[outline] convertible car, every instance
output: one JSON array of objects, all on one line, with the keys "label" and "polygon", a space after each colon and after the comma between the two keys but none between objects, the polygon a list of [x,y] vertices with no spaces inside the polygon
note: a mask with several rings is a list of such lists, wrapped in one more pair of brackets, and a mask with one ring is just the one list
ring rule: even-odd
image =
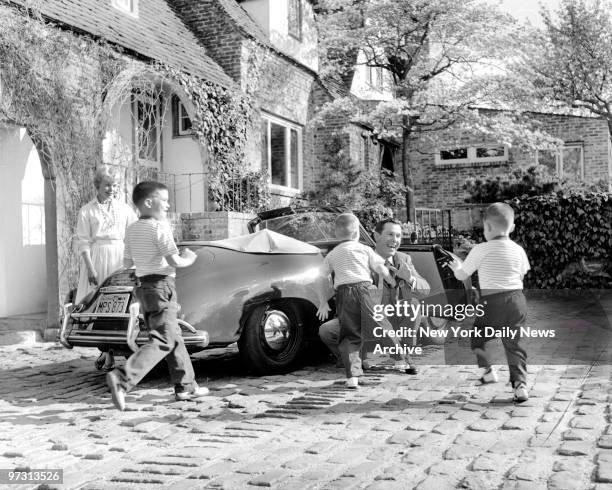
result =
[{"label": "convertible car", "polygon": [[[320,323],[315,316],[319,293],[332,300],[333,291],[321,273],[322,257],[339,242],[334,235],[334,223],[340,208],[284,208],[261,213],[249,223],[249,235],[218,241],[180,243],[194,251],[198,257],[193,266],[177,270],[176,284],[180,304],[179,321],[187,349],[192,353],[211,348],[222,347],[237,342],[241,357],[252,370],[259,373],[282,372],[292,368],[307,340],[316,338]],[[115,272],[77,305],[64,304],[59,340],[67,349],[74,346],[98,348],[102,352],[110,350],[126,357],[147,341],[148,335],[133,291],[137,281],[133,269],[123,269]],[[443,305],[469,302],[470,283],[457,282],[444,264],[452,257],[439,247],[413,245],[408,248],[417,269],[430,283],[432,289],[425,301]],[[374,242],[365,230],[360,229],[360,242],[373,246]],[[444,329],[447,318],[430,319],[431,326]]]}]

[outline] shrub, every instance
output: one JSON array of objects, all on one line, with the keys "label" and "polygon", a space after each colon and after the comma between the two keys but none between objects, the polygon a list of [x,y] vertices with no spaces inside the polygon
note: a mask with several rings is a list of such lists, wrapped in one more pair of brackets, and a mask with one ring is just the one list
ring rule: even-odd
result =
[{"label": "shrub", "polygon": [[608,187],[607,183],[601,179],[595,182],[587,183],[578,180],[574,177],[565,177],[561,179],[555,174],[551,174],[546,166],[535,165],[527,168],[520,167],[511,170],[505,174],[495,175],[487,175],[476,178],[470,178],[465,181],[463,188],[469,195],[464,202],[471,203],[490,203],[503,201],[525,196],[529,197],[561,191],[570,192],[605,192]]},{"label": "shrub", "polygon": [[464,261],[470,251],[478,242],[469,236],[463,235],[458,235],[453,237],[453,253]]},{"label": "shrub", "polygon": [[609,254],[612,249],[612,194],[597,192],[572,192],[566,193],[562,192],[522,199],[515,199],[510,202],[516,213],[515,221],[516,229],[512,238],[525,248],[531,264],[532,269],[525,279],[525,287],[550,289],[557,288],[612,288],[612,261]]},{"label": "shrub", "polygon": [[371,232],[376,222],[387,217],[393,217],[393,209],[405,204],[406,187],[395,180],[394,175],[388,171],[376,172],[358,167],[352,164],[340,138],[333,138],[326,146],[326,156],[320,161],[320,166],[323,170],[318,187],[302,196],[314,205],[333,206],[343,207],[353,211],[366,229]]},{"label": "shrub", "polygon": [[374,203],[360,209],[354,209],[353,212],[358,218],[363,227],[371,234],[374,230],[375,224],[386,218],[393,217],[393,212],[390,208],[383,205]]},{"label": "shrub", "polygon": [[532,196],[549,193],[560,187],[557,178],[549,173],[546,168],[540,165],[527,168],[518,168],[504,174],[494,176],[488,175],[483,177],[467,179],[463,187],[468,192],[469,196],[465,201],[469,203],[489,203],[507,200],[525,195]]}]

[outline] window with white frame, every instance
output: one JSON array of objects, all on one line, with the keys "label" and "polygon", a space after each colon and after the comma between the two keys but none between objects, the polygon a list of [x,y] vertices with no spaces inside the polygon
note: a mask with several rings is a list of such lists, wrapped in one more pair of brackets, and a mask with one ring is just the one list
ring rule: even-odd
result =
[{"label": "window with white frame", "polygon": [[262,119],[262,165],[267,167],[269,177],[272,185],[291,189],[300,190],[302,186],[302,127],[271,116],[265,115]]},{"label": "window with white frame", "polygon": [[302,41],[302,0],[288,0],[288,34],[298,40]]},{"label": "window with white frame", "polygon": [[578,180],[584,180],[584,153],[582,144],[577,143],[575,144],[567,144],[562,148],[555,150],[536,150],[536,163],[545,166],[551,173],[555,173],[562,178],[572,178]]},{"label": "window with white frame", "polygon": [[180,100],[178,96],[173,95],[172,100],[173,133],[173,137],[184,136],[188,136],[192,134],[192,123],[184,105]]},{"label": "window with white frame", "polygon": [[111,0],[111,4],[114,8],[135,17],[139,16],[138,15],[138,0]]},{"label": "window with white frame", "polygon": [[508,161],[508,148],[502,145],[496,146],[480,145],[478,146],[470,146],[442,149],[437,152],[435,160],[436,164],[441,165],[448,164],[502,162]]},{"label": "window with white frame", "polygon": [[161,142],[160,138],[161,134],[160,120],[161,102],[160,97],[153,97],[140,93],[134,93],[133,102],[133,116],[135,128],[135,139],[137,146],[136,150],[139,162],[142,164],[159,168],[161,160]]}]

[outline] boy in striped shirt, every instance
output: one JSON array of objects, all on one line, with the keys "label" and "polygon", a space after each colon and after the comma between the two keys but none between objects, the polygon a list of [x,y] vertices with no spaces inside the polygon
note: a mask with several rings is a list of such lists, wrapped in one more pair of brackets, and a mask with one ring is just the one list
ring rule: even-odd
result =
[{"label": "boy in striped shirt", "polygon": [[457,259],[449,264],[457,279],[464,280],[477,270],[481,289],[481,301],[484,306],[484,315],[476,318],[474,325],[476,336],[471,337],[471,347],[477,358],[478,366],[483,368],[481,383],[497,382],[497,374],[491,365],[485,344],[494,337],[484,335],[486,327],[491,327],[496,331],[502,330],[514,332],[513,336],[501,336],[508,363],[511,383],[514,390],[514,400],[521,403],[528,399],[526,384],[526,353],[519,343],[520,329],[525,323],[527,311],[526,302],[523,292],[523,277],[530,268],[528,259],[523,248],[508,237],[514,229],[514,211],[509,205],[502,203],[493,203],[486,209],[483,220],[486,242],[476,245],[469,253],[462,265]]},{"label": "boy in striped shirt", "polygon": [[[334,274],[333,285],[336,291],[336,306],[340,329],[338,340],[338,346],[346,372],[348,388],[356,389],[358,385],[358,377],[363,374],[360,352],[362,347],[362,322],[369,320],[362,317],[362,307],[371,317],[373,310],[368,293],[369,287],[373,284],[371,271],[378,272],[391,287],[395,287],[395,282],[384,263],[384,259],[367,246],[359,243],[359,221],[353,214],[345,213],[338,216],[335,222],[335,236],[342,241],[324,259],[324,273]],[[317,316],[322,322],[327,318],[329,310],[328,301],[321,297]]]},{"label": "boy in striped shirt", "polygon": [[170,227],[165,218],[169,207],[167,186],[158,182],[149,181],[138,183],[134,188],[132,198],[140,213],[140,219],[129,226],[125,235],[124,266],[128,268],[134,265],[140,285],[136,289],[135,293],[143,311],[145,324],[149,331],[149,340],[130,356],[122,370],[118,368],[106,375],[115,408],[125,410],[125,395],[161,360],[165,358],[175,390],[175,399],[180,402],[207,395],[209,389],[198,387],[190,358],[183,341],[177,318],[178,305],[175,284],[175,268],[191,266],[198,256],[192,251],[186,248],[181,255],[174,241]]}]

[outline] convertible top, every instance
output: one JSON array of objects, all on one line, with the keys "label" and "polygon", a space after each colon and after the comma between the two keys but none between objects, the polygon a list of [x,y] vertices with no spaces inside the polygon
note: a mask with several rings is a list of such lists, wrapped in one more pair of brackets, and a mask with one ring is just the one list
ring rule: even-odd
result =
[{"label": "convertible top", "polygon": [[321,252],[317,247],[267,229],[264,229],[257,232],[232,238],[207,242],[202,242],[202,244],[220,247],[247,253],[288,254],[317,254]]}]

